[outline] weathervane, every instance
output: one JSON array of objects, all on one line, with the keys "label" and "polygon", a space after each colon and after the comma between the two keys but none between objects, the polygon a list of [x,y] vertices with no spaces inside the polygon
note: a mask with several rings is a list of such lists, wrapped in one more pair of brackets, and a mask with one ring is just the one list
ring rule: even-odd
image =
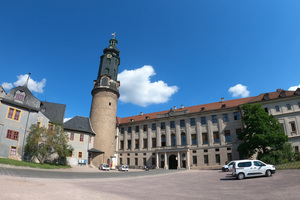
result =
[{"label": "weathervane", "polygon": [[116,33],[117,32],[115,32],[110,35],[113,35],[113,39],[115,39]]}]

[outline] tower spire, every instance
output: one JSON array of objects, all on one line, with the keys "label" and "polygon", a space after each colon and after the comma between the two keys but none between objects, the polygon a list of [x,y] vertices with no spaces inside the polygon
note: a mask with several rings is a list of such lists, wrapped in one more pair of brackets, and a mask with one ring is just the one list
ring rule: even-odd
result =
[{"label": "tower spire", "polygon": [[29,72],[27,79],[24,85],[24,86],[28,88],[28,85],[30,78],[31,73]]}]

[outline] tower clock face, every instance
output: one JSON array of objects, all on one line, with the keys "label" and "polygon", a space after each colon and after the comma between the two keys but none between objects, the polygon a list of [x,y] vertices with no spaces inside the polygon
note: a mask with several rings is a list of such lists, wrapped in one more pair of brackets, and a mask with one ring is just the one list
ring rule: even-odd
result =
[{"label": "tower clock face", "polygon": [[113,56],[111,54],[107,54],[107,58],[111,58]]}]

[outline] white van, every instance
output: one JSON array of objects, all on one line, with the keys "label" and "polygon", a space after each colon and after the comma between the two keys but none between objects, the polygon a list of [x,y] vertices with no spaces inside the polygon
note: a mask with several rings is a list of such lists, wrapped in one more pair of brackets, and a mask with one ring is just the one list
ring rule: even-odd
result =
[{"label": "white van", "polygon": [[232,175],[236,177],[237,179],[241,180],[245,178],[245,177],[264,176],[270,177],[272,174],[275,174],[276,170],[274,166],[269,164],[266,164],[259,160],[236,160],[238,161],[234,161],[233,166]]}]

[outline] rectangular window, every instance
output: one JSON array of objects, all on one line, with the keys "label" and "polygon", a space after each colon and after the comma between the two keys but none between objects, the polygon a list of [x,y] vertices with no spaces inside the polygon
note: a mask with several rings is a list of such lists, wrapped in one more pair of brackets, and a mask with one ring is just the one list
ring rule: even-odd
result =
[{"label": "rectangular window", "polygon": [[48,126],[48,130],[50,131],[54,131],[54,125],[49,123]]},{"label": "rectangular window", "polygon": [[135,132],[139,132],[139,126],[136,126],[135,128]]},{"label": "rectangular window", "polygon": [[203,125],[207,123],[206,121],[206,117],[201,117],[201,124]]},{"label": "rectangular window", "polygon": [[232,153],[227,153],[227,161],[232,161]]},{"label": "rectangular window", "polygon": [[11,146],[10,153],[10,155],[14,156],[17,155],[17,147],[13,146]]},{"label": "rectangular window", "polygon": [[121,129],[121,134],[124,134],[125,130],[125,128],[123,126]]},{"label": "rectangular window", "polygon": [[215,156],[216,160],[216,164],[220,164],[220,154],[216,154]]},{"label": "rectangular window", "polygon": [[79,159],[83,158],[83,152],[79,151],[78,154],[78,158],[81,158]]},{"label": "rectangular window", "polygon": [[144,149],[148,148],[148,140],[147,139],[143,139],[143,147]]},{"label": "rectangular window", "polygon": [[138,166],[138,158],[135,158],[135,165]]},{"label": "rectangular window", "polygon": [[41,122],[39,120],[37,123],[37,127],[40,128],[41,126]]},{"label": "rectangular window", "polygon": [[212,115],[211,117],[212,119],[212,123],[217,123],[217,116],[216,115]]},{"label": "rectangular window", "polygon": [[147,129],[147,125],[143,125],[143,131],[146,132],[147,132],[148,128]]},{"label": "rectangular window", "polygon": [[155,131],[156,129],[156,123],[153,123],[152,126],[152,131]]},{"label": "rectangular window", "polygon": [[131,140],[128,140],[127,143],[127,149],[131,149]]},{"label": "rectangular window", "polygon": [[70,133],[69,141],[70,139],[70,141],[74,141],[74,133]]},{"label": "rectangular window", "polygon": [[146,158],[143,158],[143,165],[146,166],[147,165]]},{"label": "rectangular window", "polygon": [[127,158],[127,165],[130,166],[130,158]]},{"label": "rectangular window", "polygon": [[19,121],[21,112],[21,110],[18,110],[13,108],[9,108],[7,116],[7,118],[12,119],[18,121]]},{"label": "rectangular window", "polygon": [[209,162],[208,155],[204,155],[204,164],[207,164],[208,166]]},{"label": "rectangular window", "polygon": [[240,120],[240,117],[239,112],[235,112],[233,113],[234,115],[234,120]]},{"label": "rectangular window", "polygon": [[164,130],[165,128],[165,122],[161,122],[161,130]]},{"label": "rectangular window", "polygon": [[8,118],[12,119],[13,117],[13,116],[15,109],[11,108],[10,107],[8,113],[7,118]]},{"label": "rectangular window", "polygon": [[69,151],[68,156],[69,157],[73,157],[73,151]]},{"label": "rectangular window", "polygon": [[238,135],[243,131],[241,130],[243,129],[239,128],[237,129],[236,130],[237,140],[239,140],[239,139]]},{"label": "rectangular window", "polygon": [[197,165],[197,156],[193,156],[193,165]]},{"label": "rectangular window", "polygon": [[79,142],[80,140],[80,142],[84,142],[84,134],[80,134]]},{"label": "rectangular window", "polygon": [[120,165],[124,164],[123,163],[122,159],[123,160],[124,159],[120,158]]},{"label": "rectangular window", "polygon": [[128,127],[128,133],[131,133],[132,132],[132,128],[130,127]]},{"label": "rectangular window", "polygon": [[120,149],[123,150],[124,148],[124,141],[122,139],[120,142]]},{"label": "rectangular window", "polygon": [[180,127],[185,127],[185,120],[180,120]]},{"label": "rectangular window", "polygon": [[193,145],[197,145],[197,135],[195,134],[191,134],[192,144]]},{"label": "rectangular window", "polygon": [[15,111],[14,120],[19,120],[20,115],[21,111],[19,110],[17,110]]},{"label": "rectangular window", "polygon": [[154,157],[152,157],[152,165],[156,165],[156,158]]},{"label": "rectangular window", "polygon": [[220,143],[219,134],[219,132],[213,132],[214,142],[215,143]]},{"label": "rectangular window", "polygon": [[208,134],[206,133],[202,133],[202,138],[203,144],[208,144]]},{"label": "rectangular window", "polygon": [[224,131],[225,133],[225,141],[227,142],[231,142],[231,137],[230,130],[226,130]]},{"label": "rectangular window", "polygon": [[290,122],[291,130],[292,132],[296,132],[296,128],[294,120],[293,122]]},{"label": "rectangular window", "polygon": [[152,138],[152,148],[156,148],[157,144],[156,146],[156,138]]},{"label": "rectangular window", "polygon": [[275,106],[276,113],[277,112],[279,112],[280,111],[279,106]]},{"label": "rectangular window", "polygon": [[170,128],[175,128],[175,121],[170,121]]},{"label": "rectangular window", "polygon": [[291,105],[289,104],[286,105],[287,109],[287,110],[291,110]]},{"label": "rectangular window", "polygon": [[228,122],[229,121],[228,116],[228,114],[223,114],[223,122]]},{"label": "rectangular window", "polygon": [[19,137],[19,132],[11,130],[8,129],[7,131],[6,138],[18,141]]},{"label": "rectangular window", "polygon": [[196,125],[195,118],[190,118],[190,126],[195,126]]},{"label": "rectangular window", "polygon": [[139,147],[139,139],[136,139],[135,142],[135,149],[138,149]]}]

